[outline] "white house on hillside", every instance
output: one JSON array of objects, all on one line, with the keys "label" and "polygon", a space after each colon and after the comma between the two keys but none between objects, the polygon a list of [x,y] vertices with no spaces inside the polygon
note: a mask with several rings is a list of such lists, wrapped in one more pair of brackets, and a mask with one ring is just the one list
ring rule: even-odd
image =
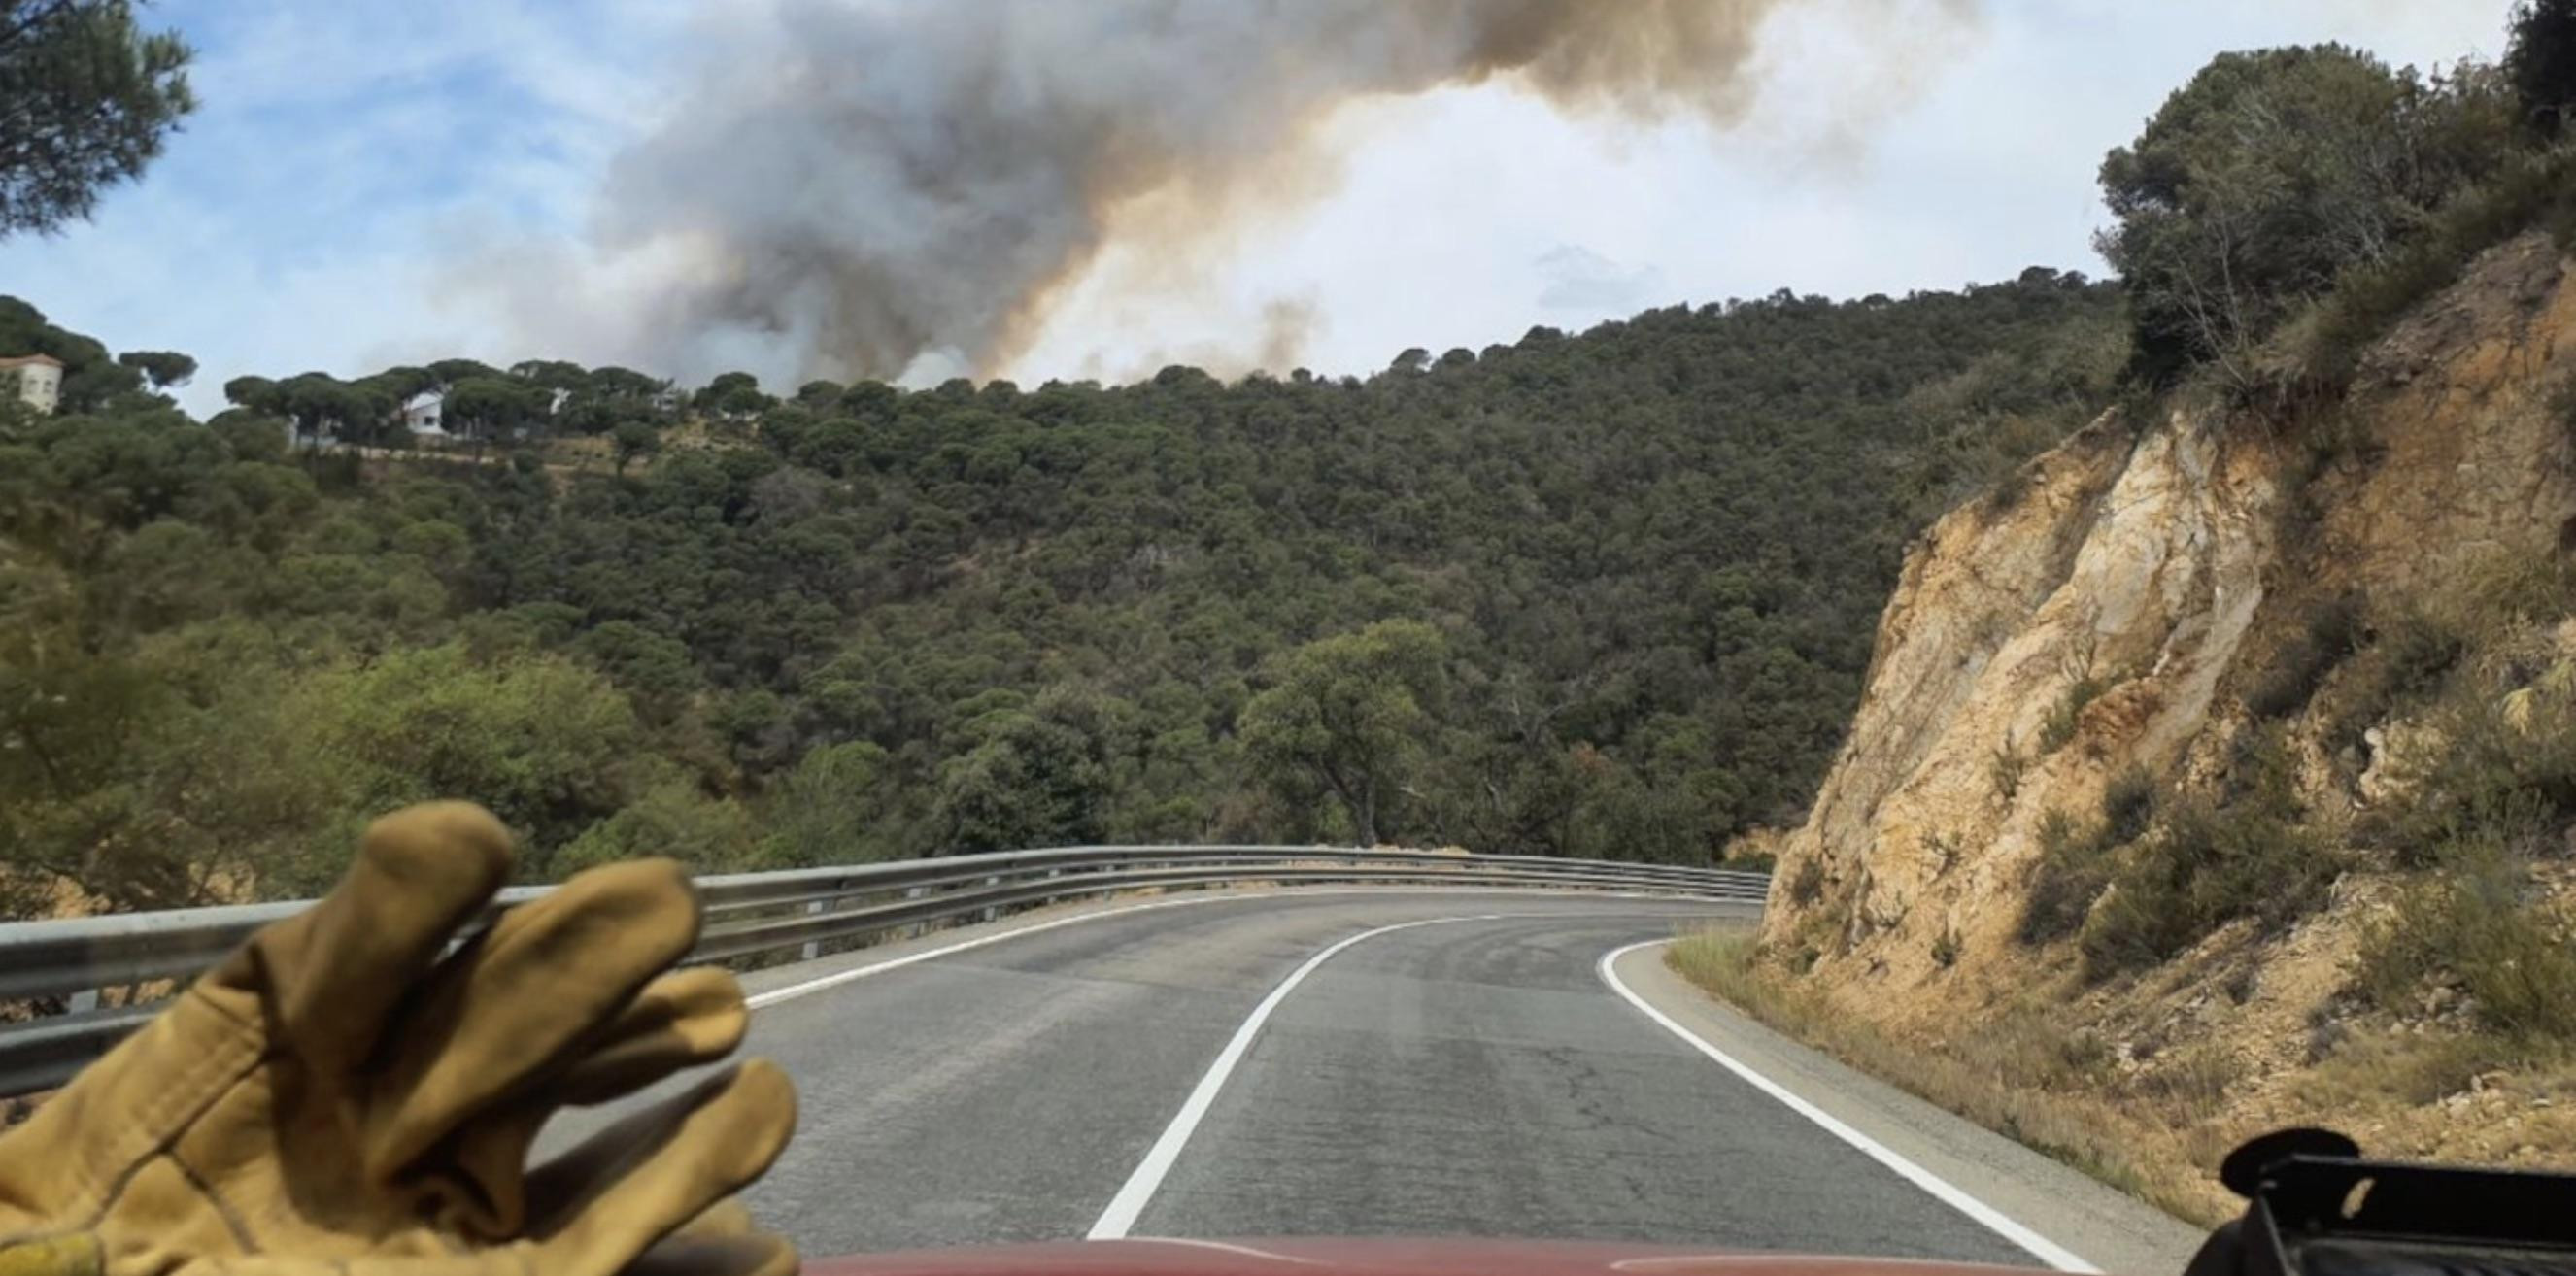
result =
[{"label": "white house on hillside", "polygon": [[443,428],[443,393],[433,390],[423,392],[406,401],[400,409],[403,427],[415,435],[442,437],[447,433]]},{"label": "white house on hillside", "polygon": [[0,357],[0,379],[14,382],[18,397],[41,413],[52,414],[58,405],[64,364],[50,355],[36,354],[26,356]]}]

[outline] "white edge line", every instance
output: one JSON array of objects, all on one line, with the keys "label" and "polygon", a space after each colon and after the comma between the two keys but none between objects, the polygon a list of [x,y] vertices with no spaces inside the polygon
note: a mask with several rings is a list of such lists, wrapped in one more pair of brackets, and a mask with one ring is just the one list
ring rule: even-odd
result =
[{"label": "white edge line", "polygon": [[1412,920],[1355,933],[1320,950],[1283,979],[1254,1008],[1191,1091],[1180,1108],[1086,1234],[1086,1241],[1126,1239],[1254,1038],[1278,1006],[1310,974],[1335,955],[1367,939],[1392,932],[1436,924],[1504,919],[1511,914],[1489,914]]},{"label": "white edge line", "polygon": [[[1162,908],[1248,899],[1357,894],[1383,895],[1492,894],[1517,891],[1528,892],[1530,888],[1494,887],[1435,887],[1395,888],[1382,887],[1304,888],[1263,892],[1209,892],[1156,900],[1036,922],[841,971],[756,994],[745,999],[747,1008],[758,1009],[881,973],[966,950],[1074,924]],[[1637,892],[1547,891],[1547,897],[1630,899],[1725,905],[1756,902],[1707,899]]]},{"label": "white edge line", "polygon": [[1630,952],[1671,942],[1667,940],[1650,940],[1613,949],[1600,959],[1596,971],[1609,988],[1647,1017],[1741,1079],[1960,1212],[2017,1245],[2059,1271],[2099,1274],[2101,1269],[1826,1112],[1729,1055],[1645,1001],[1616,975],[1615,962]]}]

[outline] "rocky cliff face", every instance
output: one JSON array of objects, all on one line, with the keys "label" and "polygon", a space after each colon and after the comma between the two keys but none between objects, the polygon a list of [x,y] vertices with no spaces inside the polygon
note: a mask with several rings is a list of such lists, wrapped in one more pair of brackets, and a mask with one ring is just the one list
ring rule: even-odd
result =
[{"label": "rocky cliff face", "polygon": [[[2325,911],[2228,964],[2226,996],[2215,995],[2219,971],[2186,955],[2169,973],[2101,986],[2074,978],[2069,944],[2027,944],[2016,934],[2049,812],[2097,812],[2106,785],[2131,770],[2187,786],[2220,770],[2249,716],[2244,697],[2304,610],[2331,596],[2378,606],[2428,591],[2469,563],[2501,551],[2559,555],[2576,542],[2576,496],[2567,420],[2554,399],[2576,352],[2576,296],[2557,248],[2536,236],[2501,246],[2380,342],[2344,401],[2295,413],[2295,424],[2186,406],[2150,422],[2109,415],[2034,462],[2015,487],[1946,515],[1913,548],[1881,623],[1865,699],[1805,825],[1782,839],[1764,949],[1851,1012],[1936,1040],[1963,1017],[2039,996],[2114,1038],[2125,1060],[2135,1038],[2208,1036],[2233,1053],[2247,1122],[2264,1115],[2264,1078],[2313,1061],[2307,1039],[2319,1008],[2348,978],[2357,919],[2372,906],[2368,873],[2346,874]],[[2373,758],[2334,757],[2326,732],[2294,715],[2288,726],[2305,798],[2317,810],[2351,810],[2388,797]]]},{"label": "rocky cliff face", "polygon": [[[2038,818],[2051,808],[2091,808],[2109,776],[2133,762],[2170,770],[2208,721],[2216,691],[2262,601],[2276,491],[2262,447],[2227,446],[2219,435],[2180,420],[2136,440],[2108,418],[2037,461],[2026,490],[2005,509],[1988,502],[1946,516],[1911,556],[1880,628],[1877,654],[1851,735],[1804,827],[1786,841],[1768,931],[1781,936],[1813,919],[1789,890],[1821,864],[1823,898],[1849,904],[1819,972],[1874,982],[1919,983],[1934,972],[1933,947],[1948,935],[1953,966],[2006,957]],[[2108,686],[2076,711],[2073,737],[2052,741],[2047,721],[2085,680]]]}]

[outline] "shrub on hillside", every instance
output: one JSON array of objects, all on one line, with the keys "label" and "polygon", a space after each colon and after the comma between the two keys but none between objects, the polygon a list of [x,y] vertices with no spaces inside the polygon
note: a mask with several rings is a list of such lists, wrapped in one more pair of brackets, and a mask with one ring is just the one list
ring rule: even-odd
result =
[{"label": "shrub on hillside", "polygon": [[1993,791],[1999,800],[2007,804],[2011,803],[2018,794],[2021,783],[2031,764],[2030,758],[2021,753],[2012,737],[2008,734],[2004,742],[1993,750],[1989,759],[1989,778]]},{"label": "shrub on hillside", "polygon": [[1789,899],[1798,906],[1805,907],[1814,905],[1822,898],[1825,882],[1820,856],[1811,856],[1800,862],[1789,883]]},{"label": "shrub on hillside", "polygon": [[2134,841],[2147,830],[2155,814],[2158,797],[2155,780],[2142,766],[2132,765],[2115,776],[2106,786],[2101,804],[2106,842],[2112,845],[2122,845]]},{"label": "shrub on hillside", "polygon": [[2037,750],[2043,756],[2054,753],[2072,740],[2084,710],[2110,686],[2111,680],[2095,672],[2092,643],[2089,638],[2066,657],[2065,668],[2069,681],[2064,691],[2043,722]]},{"label": "shrub on hillside", "polygon": [[2422,232],[2403,250],[2345,271],[2331,292],[2299,323],[2289,343],[2294,370],[2317,382],[2333,386],[2348,380],[2364,352],[2406,313],[2456,280],[2479,254],[2531,228],[2547,229],[2564,247],[2576,220],[2576,152],[2562,148],[2515,156],[2485,181],[2459,195],[2425,222]]},{"label": "shrub on hillside", "polygon": [[2421,762],[2410,798],[2391,813],[2388,829],[2400,862],[2414,868],[2458,863],[2465,855],[2487,846],[2537,851],[2556,846],[2560,833],[2576,820],[2576,708],[2563,695],[2533,694],[2476,703],[2492,691],[2478,690],[2433,718],[2443,746]]},{"label": "shrub on hillside", "polygon": [[2063,811],[2051,810],[2045,814],[2036,833],[2040,849],[2015,935],[2022,944],[2041,944],[2073,935],[2081,929],[2091,908],[2111,879],[2110,853],[2101,828],[2084,828]]},{"label": "shrub on hillside", "polygon": [[2224,802],[2199,795],[2171,803],[2155,831],[2132,847],[2112,875],[2112,890],[2083,924],[2081,943],[2087,977],[2098,979],[2167,961],[2228,923],[2250,918],[2267,932],[2281,929],[2321,907],[2348,860],[2334,836],[2297,799],[2289,754],[2276,735],[2265,734],[2248,749]]},{"label": "shrub on hillside", "polygon": [[2359,605],[2349,596],[2340,596],[2314,604],[2305,614],[2296,633],[2278,650],[2269,666],[2257,677],[2245,695],[2246,710],[2260,720],[2289,717],[2305,708],[2327,676],[2356,650],[2362,626]]},{"label": "shrub on hillside", "polygon": [[2354,665],[2325,725],[2325,740],[2336,749],[2358,743],[2369,728],[2430,700],[2466,654],[2466,640],[2456,626],[2421,608],[2409,607],[2376,625],[2370,644]]},{"label": "shrub on hillside", "polygon": [[2371,1002],[2400,1014],[2416,1009],[2418,994],[2435,983],[2448,984],[2466,993],[2479,1024],[2513,1041],[2528,1044],[2576,1042],[2576,953],[2560,937],[2571,919],[2551,915],[2530,899],[2529,875],[2502,854],[2489,854],[2453,873],[2416,884],[2401,900],[2397,912],[2368,935],[2355,987]]}]

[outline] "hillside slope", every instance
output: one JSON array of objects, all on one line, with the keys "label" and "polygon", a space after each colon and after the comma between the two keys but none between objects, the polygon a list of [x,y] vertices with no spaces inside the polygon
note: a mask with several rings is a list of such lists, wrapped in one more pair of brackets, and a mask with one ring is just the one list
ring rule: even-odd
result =
[{"label": "hillside slope", "polygon": [[[227,384],[238,406],[199,426],[84,339],[19,303],[0,307],[0,344],[61,350],[83,389],[59,416],[0,420],[0,854],[0,905],[150,907],[313,889],[327,879],[355,821],[420,796],[473,795],[520,831],[531,877],[625,855],[665,854],[717,869],[1112,840],[1398,840],[1495,850],[1709,862],[1735,830],[1803,807],[1857,695],[1869,628],[1907,539],[1943,507],[2079,424],[2123,356],[2115,289],[2038,268],[1990,287],[1839,303],[1797,295],[1650,312],[1574,336],[1539,328],[1514,345],[1405,355],[1370,379],[1254,376],[1230,385],[1181,366],[1138,385],[808,385],[779,398],[732,374],[696,395],[686,422],[655,428],[677,397],[629,370],[441,361],[344,383],[319,373]],[[289,432],[399,446],[391,405],[444,383],[453,425],[513,421],[531,436],[500,464],[285,450]],[[615,455],[615,472],[546,466],[568,443]]]},{"label": "hillside slope", "polygon": [[2294,1120],[2343,1126],[2376,1152],[2537,1162],[2576,1148],[2565,1044],[2576,1031],[2576,988],[2561,987],[2571,887],[2566,836],[2576,803],[2565,762],[2576,656],[2566,555],[2576,542],[2576,460],[2567,367],[2576,350],[2576,294],[2559,248],[2535,234],[2494,249],[2370,350],[2341,400],[2268,416],[2186,404],[2146,421],[2110,414],[2035,461],[2014,488],[1946,515],[1911,549],[1882,621],[1858,714],[1804,824],[1783,838],[1762,953],[1831,1008],[1938,1055],[2014,1056],[2003,1081],[2085,1102],[2088,1147],[2175,1208],[2215,1217],[2227,1206],[2206,1172],[2237,1137]]}]

